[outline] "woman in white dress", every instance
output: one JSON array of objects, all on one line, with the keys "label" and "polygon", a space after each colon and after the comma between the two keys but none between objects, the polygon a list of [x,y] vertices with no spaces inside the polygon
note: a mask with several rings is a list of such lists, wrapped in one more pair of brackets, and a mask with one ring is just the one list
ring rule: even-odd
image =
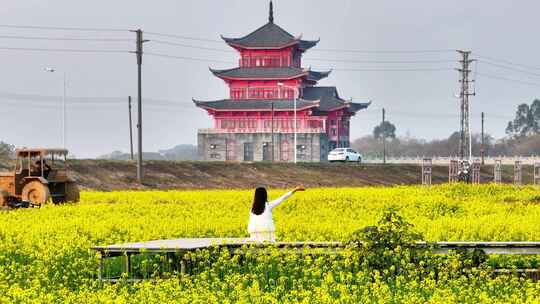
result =
[{"label": "woman in white dress", "polygon": [[286,193],[274,201],[268,202],[267,199],[267,193],[266,188],[260,187],[256,189],[253,203],[250,214],[250,218],[248,226],[248,231],[250,234],[252,240],[261,242],[264,241],[268,241],[272,242],[275,241],[275,227],[272,215],[272,209],[276,207],[295,193],[299,191],[304,191],[304,187],[298,187],[293,190]]}]

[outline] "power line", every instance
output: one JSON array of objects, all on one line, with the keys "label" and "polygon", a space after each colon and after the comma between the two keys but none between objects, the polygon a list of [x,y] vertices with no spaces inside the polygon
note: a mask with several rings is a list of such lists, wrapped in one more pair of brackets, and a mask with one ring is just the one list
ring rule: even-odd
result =
[{"label": "power line", "polygon": [[[22,36],[0,36],[0,39],[38,40],[57,41],[85,41],[108,42],[131,42],[133,39],[105,38],[74,38],[52,37]],[[453,60],[413,60],[399,61],[377,60],[360,60],[334,59],[314,58],[310,58],[305,60],[352,63],[373,63],[392,64],[435,63],[453,62]],[[156,39],[152,39],[153,43],[190,48],[215,51],[227,53],[236,53],[236,52],[229,50],[191,45],[178,43]],[[172,58],[175,56],[169,55],[164,55]],[[28,50],[31,48],[24,48],[24,50]],[[16,50],[21,48],[12,48]],[[72,50],[64,50],[67,51],[74,51]],[[184,57],[179,59],[185,59]]]},{"label": "power line", "polygon": [[78,38],[56,37],[49,37],[27,36],[18,36],[4,35],[0,35],[0,39],[6,39],[29,40],[36,40],[59,41],[85,41],[108,42],[119,42],[132,41],[132,39],[105,38]]},{"label": "power line", "polygon": [[200,49],[205,50],[209,50],[222,52],[229,53],[236,53],[236,52],[229,50],[213,48],[203,47],[191,45],[183,44],[172,42],[161,40],[152,39],[151,42],[154,43],[162,44],[166,45],[177,46],[188,48]]},{"label": "power line", "polygon": [[[33,94],[24,94],[4,92],[0,92],[0,99],[3,99],[7,102],[35,102],[39,100],[40,104],[48,105],[48,103],[53,104],[60,100],[60,96],[43,95]],[[68,97],[70,104],[81,104],[104,105],[125,105],[125,97]],[[194,105],[190,100],[185,102],[162,99],[155,99],[149,98],[148,102],[153,105],[180,105],[185,104]],[[47,101],[47,104],[42,103]]]},{"label": "power line", "polygon": [[[59,101],[61,96],[20,94],[4,92],[0,92],[0,97],[3,101],[3,106],[29,106],[47,109],[52,109],[60,107]],[[103,106],[125,106],[125,97],[68,97],[68,104],[71,106],[90,106],[94,107]],[[178,101],[163,99],[148,98],[147,101],[147,107],[154,109],[173,109],[177,108],[186,109],[197,109],[192,101]],[[449,114],[430,112],[412,112],[396,110],[392,110],[390,116],[404,118],[448,118],[454,119],[460,116],[457,114]],[[360,112],[363,115],[380,115],[380,109],[375,108]],[[493,118],[508,119],[512,119],[513,117],[500,114],[494,114],[486,113],[486,116]]]},{"label": "power line", "polygon": [[[442,119],[454,119],[459,118],[460,114],[449,114],[430,112],[432,113],[424,112],[414,112],[398,111],[392,110],[388,116],[392,117],[409,118],[419,118]],[[513,119],[513,117],[505,115],[499,114],[492,114],[485,112],[486,116],[491,118],[508,119]],[[360,112],[361,115],[366,115],[380,116],[380,109],[373,109],[366,111]],[[473,117],[477,114],[473,113]]]},{"label": "power line", "polygon": [[[351,60],[312,58],[306,60],[322,61],[335,62],[358,63],[375,63],[396,64],[400,63],[404,64],[421,63],[435,63],[454,62],[454,60],[422,60],[398,61],[394,61],[362,60]],[[168,45],[184,47],[197,49],[217,51],[221,52],[230,53],[236,53],[232,51],[214,48],[201,47],[192,45],[181,44],[167,41],[153,39],[151,42]],[[220,61],[220,60],[203,59],[163,54],[151,53],[147,52],[146,54],[163,57],[181,59],[203,61],[211,61],[225,63],[229,63],[234,64],[235,62]],[[361,71],[369,69],[340,69],[343,70],[349,70],[351,71],[356,70]],[[431,70],[441,70],[439,69],[428,69]],[[419,70],[425,70],[424,68]]]},{"label": "power line", "polygon": [[0,50],[19,51],[30,51],[53,52],[59,52],[82,53],[129,53],[129,51],[117,50],[110,50],[88,49],[71,49],[43,48],[37,48],[15,47],[6,47],[0,46]]},{"label": "power line", "polygon": [[524,81],[508,78],[500,76],[493,75],[479,72],[479,73],[476,74],[484,77],[493,79],[506,81],[518,83],[533,86],[540,86],[540,83],[537,83]]},{"label": "power line", "polygon": [[[439,63],[454,62],[454,60],[363,60],[341,59],[335,59],[313,58],[305,58],[305,60],[333,62],[356,63],[368,63],[399,64],[404,64],[427,63]],[[215,51],[227,53],[236,53],[235,51],[215,48],[205,47],[198,46],[172,42],[163,40],[155,39],[151,39],[153,43],[190,48]]]},{"label": "power line", "polygon": [[499,59],[492,57],[485,56],[480,54],[474,53],[477,57],[482,58],[493,61],[505,63],[514,66],[521,66],[521,67],[530,69],[535,70],[540,70],[540,67],[539,67],[528,65],[517,63],[502,59]]},{"label": "power line", "polygon": [[[341,59],[335,59],[313,58],[305,58],[305,60],[334,62],[355,63],[377,63],[390,64],[394,63],[399,64],[427,63],[439,63],[454,62],[454,60],[363,60]],[[235,51],[215,48],[205,47],[185,44],[156,39],[150,40],[154,43],[175,46],[198,49],[215,51],[229,53],[236,53]]]},{"label": "power line", "polygon": [[20,25],[16,25],[0,24],[0,28],[26,29],[47,30],[51,30],[74,31],[81,31],[104,32],[129,32],[129,30],[127,29],[109,28],[95,28],[73,27],[68,27],[46,26],[42,26]]},{"label": "power line", "polygon": [[356,53],[379,53],[396,54],[401,53],[408,54],[412,54],[417,53],[415,54],[430,53],[442,53],[455,52],[455,50],[451,49],[442,49],[420,50],[363,50],[341,49],[324,49],[316,48],[318,49],[313,49],[312,51],[329,52],[333,52]]},{"label": "power line", "polygon": [[[437,49],[415,50],[364,50],[342,49],[322,49],[318,48],[311,51],[332,52],[360,53],[415,53],[419,54],[424,53],[446,53],[453,52],[456,50],[450,49]],[[224,41],[222,40],[203,38],[183,35],[169,34],[154,32],[145,32],[146,34],[165,37],[181,39],[197,41],[209,42],[216,43],[223,43]]]},{"label": "power line", "polygon": [[[23,108],[37,109],[53,111],[57,111],[61,106],[52,104],[28,103],[22,104],[6,104],[2,106],[2,109],[14,109],[8,112],[12,113]],[[181,110],[181,111],[192,110],[194,111],[201,110],[194,106],[183,105],[179,105],[175,106],[171,105],[167,106],[163,105],[146,105],[145,108],[146,109],[154,111],[168,111]],[[86,104],[69,104],[70,111],[77,110],[83,111],[85,112],[89,110],[88,108],[95,109],[104,105],[102,104],[93,104],[90,103]],[[109,104],[110,108],[106,109],[116,108],[120,111],[122,110],[124,105],[118,104]]]},{"label": "power line", "polygon": [[149,32],[145,31],[145,34],[153,35],[157,36],[173,38],[188,40],[199,41],[217,43],[223,43],[223,41],[221,40],[210,39],[194,37],[179,35],[173,34],[169,34],[154,32]]},{"label": "power line", "polygon": [[[412,54],[417,53],[417,54],[428,53],[445,53],[454,52],[454,49],[436,49],[414,50],[364,50],[342,49],[322,49],[318,48],[311,51],[332,52],[360,53],[387,53],[391,54],[404,53],[408,53]],[[204,38],[182,35],[145,31],[146,34],[164,37],[174,38],[188,40],[207,42],[216,43],[225,43],[221,40]]]},{"label": "power line", "polygon": [[307,58],[304,60],[323,61],[333,62],[356,63],[371,63],[394,64],[405,64],[428,63],[438,63],[455,62],[455,60],[403,60],[405,61],[397,60],[360,60],[338,59],[334,59],[314,58]]},{"label": "power line", "polygon": [[504,69],[520,72],[522,73],[540,77],[540,74],[538,73],[531,72],[524,70],[501,64],[494,63],[486,60],[479,60],[480,62],[493,66]]},{"label": "power line", "polygon": [[164,54],[149,52],[145,52],[146,56],[147,55],[158,57],[176,59],[187,60],[191,61],[208,62],[215,62],[220,63],[235,64],[233,63],[235,62],[210,59],[206,59],[191,57],[179,56]]},{"label": "power line", "polygon": [[392,68],[362,68],[356,69],[340,68],[336,68],[332,70],[339,71],[363,72],[404,72],[425,71],[450,71],[454,69],[447,67],[443,68],[400,68],[396,69]]}]

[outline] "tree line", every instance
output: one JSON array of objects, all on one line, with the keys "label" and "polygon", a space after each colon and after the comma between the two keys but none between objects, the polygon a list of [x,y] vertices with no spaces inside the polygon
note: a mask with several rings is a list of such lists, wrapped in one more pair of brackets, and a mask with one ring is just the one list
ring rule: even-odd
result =
[{"label": "tree line", "polygon": [[0,159],[5,160],[13,157],[15,152],[15,146],[13,145],[11,145],[2,141],[0,141]]},{"label": "tree line", "polygon": [[[382,157],[382,137],[387,140],[387,155],[397,157],[437,156],[450,157],[458,155],[459,139],[459,132],[455,132],[443,139],[426,140],[410,137],[396,137],[396,126],[389,121],[385,121],[375,127],[372,135],[361,137],[352,142],[352,146],[361,152],[366,157],[375,158]],[[540,155],[540,99],[535,99],[530,105],[525,103],[518,105],[514,119],[508,122],[506,128],[506,134],[504,138],[496,139],[487,133],[484,137],[484,156],[533,156]],[[158,159],[193,160],[197,159],[196,147],[189,145],[180,145],[175,148],[154,153]],[[0,140],[0,159],[13,158],[15,147]],[[480,134],[473,134],[472,139],[472,145],[473,155],[480,155],[482,138]],[[130,155],[119,152],[115,152],[99,158],[116,159],[128,159]],[[149,153],[146,158],[152,158]]]},{"label": "tree line", "polygon": [[[396,137],[396,126],[389,121],[385,121],[374,128],[372,135],[362,137],[353,141],[352,146],[363,153],[364,157],[377,158],[382,157],[382,139],[385,138],[387,143],[387,155],[392,157],[412,157],[423,156],[430,157],[435,156],[448,157],[457,156],[460,136],[459,132],[454,132],[446,138],[441,139],[427,140],[410,137]],[[505,138],[496,139],[488,134],[484,134],[484,156],[533,156],[540,155],[540,99],[535,99],[530,105],[525,103],[518,105],[514,119],[507,123]],[[482,139],[480,134],[472,134],[472,145],[473,155],[480,155]]]}]

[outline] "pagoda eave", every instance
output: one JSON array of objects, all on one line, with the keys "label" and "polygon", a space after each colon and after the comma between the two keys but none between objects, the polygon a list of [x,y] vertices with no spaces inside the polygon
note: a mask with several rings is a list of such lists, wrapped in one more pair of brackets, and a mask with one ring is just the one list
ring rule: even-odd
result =
[{"label": "pagoda eave", "polygon": [[244,80],[289,80],[302,78],[315,84],[320,80],[329,76],[332,71],[319,72],[308,69],[273,68],[273,69],[256,67],[258,68],[238,68],[219,70],[208,68],[215,76],[227,81]]},{"label": "pagoda eave", "polygon": [[289,43],[277,46],[251,46],[239,43],[234,42],[234,39],[222,37],[226,42],[230,46],[235,49],[239,51],[246,50],[280,50],[292,47],[297,46],[300,51],[304,52],[312,48],[317,45],[320,41],[320,39],[311,41],[309,40],[296,40]]},{"label": "pagoda eave", "polygon": [[241,78],[224,76],[220,76],[216,75],[218,77],[224,80],[229,80],[236,81],[234,80],[254,81],[259,81],[278,80],[276,81],[285,80],[291,80],[301,78],[307,76],[307,74],[301,74],[299,75],[283,77],[276,76],[278,77],[253,77]]},{"label": "pagoda eave", "polygon": [[366,109],[370,106],[372,102],[370,101],[366,103],[349,103],[348,110],[351,113],[355,114],[359,111],[365,109]]},{"label": "pagoda eave", "polygon": [[280,50],[292,47],[293,46],[298,45],[300,42],[297,40],[291,42],[283,45],[275,46],[252,46],[244,45],[230,41],[226,40],[227,44],[232,47],[238,50]]},{"label": "pagoda eave", "polygon": [[[193,101],[197,107],[202,108],[208,111],[217,112],[261,112],[272,111],[272,109],[276,112],[289,112],[295,110],[294,104],[294,100],[229,100],[207,101],[200,101],[193,99]],[[309,101],[301,99],[296,101],[296,111],[299,112],[319,107],[319,101]]]},{"label": "pagoda eave", "polygon": [[299,43],[298,47],[300,50],[305,52],[306,51],[312,48],[317,45],[320,41],[320,37],[319,39],[310,41],[311,40],[301,40]]}]

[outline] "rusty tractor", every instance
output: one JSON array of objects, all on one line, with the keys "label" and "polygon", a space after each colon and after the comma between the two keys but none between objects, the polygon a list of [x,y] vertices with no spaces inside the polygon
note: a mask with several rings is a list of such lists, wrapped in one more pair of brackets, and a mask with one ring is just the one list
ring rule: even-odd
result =
[{"label": "rusty tractor", "polygon": [[68,175],[69,170],[67,160],[68,151],[64,149],[20,149],[16,151],[16,162],[14,172],[0,172],[0,207],[5,208],[27,206],[40,206],[48,202],[56,203],[71,202],[77,202],[79,199],[79,190],[77,184]]}]

